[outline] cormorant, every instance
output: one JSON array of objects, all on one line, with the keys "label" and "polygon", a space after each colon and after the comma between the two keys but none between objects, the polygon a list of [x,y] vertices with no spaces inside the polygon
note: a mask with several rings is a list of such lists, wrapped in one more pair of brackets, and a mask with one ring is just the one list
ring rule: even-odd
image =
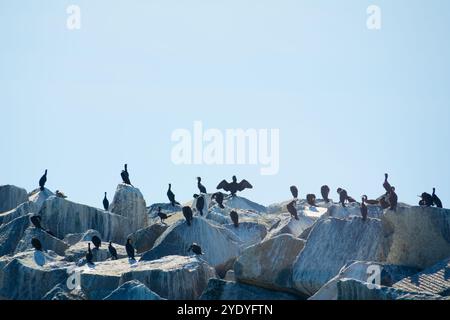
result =
[{"label": "cormorant", "polygon": [[105,211],[108,211],[109,207],[109,202],[107,198],[107,192],[104,193],[103,206]]},{"label": "cormorant", "polygon": [[56,190],[55,195],[60,198],[64,198],[63,199],[67,198],[67,197],[64,193],[59,190]]},{"label": "cormorant", "polygon": [[290,187],[290,190],[292,195],[294,199],[298,199],[298,189],[297,187],[293,185],[293,186]]},{"label": "cormorant", "polygon": [[360,209],[362,218],[364,222],[367,218],[368,212],[368,209],[365,202],[367,198],[367,196],[362,196],[362,201]]},{"label": "cormorant", "polygon": [[42,251],[42,245],[40,241],[36,238],[32,238],[31,243],[34,249],[38,251]]},{"label": "cormorant", "polygon": [[189,226],[191,226],[191,223],[193,219],[193,215],[192,210],[189,206],[186,206],[182,208],[182,211],[188,225]]},{"label": "cormorant", "polygon": [[235,211],[231,211],[230,213],[230,217],[233,223],[235,228],[238,228],[239,226],[239,217],[237,212]]},{"label": "cormorant", "polygon": [[175,200],[175,196],[173,192],[171,190],[171,184],[169,184],[169,187],[167,193],[168,198],[172,206],[179,205],[181,204],[179,203]]},{"label": "cormorant", "polygon": [[389,208],[390,206],[389,202],[386,199],[387,196],[382,196],[384,197],[381,197],[379,202],[381,207],[383,210]]},{"label": "cormorant", "polygon": [[161,207],[158,207],[158,211],[157,214],[159,218],[160,216],[161,222],[162,223],[164,223],[164,220],[171,216],[169,216],[166,214],[162,212],[161,211]]},{"label": "cormorant", "polygon": [[202,217],[203,215],[203,211],[205,204],[205,199],[204,197],[197,194],[194,194],[194,198],[196,199],[196,208],[198,212],[199,212]]},{"label": "cormorant", "polygon": [[325,185],[321,187],[321,193],[323,200],[327,203],[329,203],[330,202],[329,197],[330,188],[326,185]]},{"label": "cormorant", "polygon": [[387,194],[388,193],[390,192],[392,187],[391,186],[389,182],[388,181],[388,175],[389,174],[385,173],[385,180],[383,184],[384,190],[385,188]]},{"label": "cormorant", "polygon": [[118,258],[117,254],[117,250],[113,247],[112,243],[110,240],[108,247],[109,252],[111,256],[112,260],[117,260]]},{"label": "cormorant", "polygon": [[135,250],[131,243],[131,239],[129,238],[128,237],[127,242],[125,248],[126,246],[126,251],[129,259],[135,260]]},{"label": "cormorant", "polygon": [[39,182],[40,190],[43,191],[44,189],[45,184],[47,180],[47,170],[46,168],[44,175],[40,178]]},{"label": "cormorant", "polygon": [[432,195],[429,194],[425,192],[421,195],[422,200],[419,203],[419,205],[424,206],[430,207],[433,206],[433,199]]},{"label": "cormorant", "polygon": [[131,183],[129,177],[129,173],[127,169],[127,164],[124,165],[124,170],[122,170],[121,175],[122,180],[124,184],[131,185]]},{"label": "cormorant", "polygon": [[223,204],[224,197],[223,193],[219,192],[217,192],[212,195],[212,199],[214,199],[218,204],[221,209],[224,209],[225,208]]},{"label": "cormorant", "polygon": [[306,197],[307,202],[310,206],[314,206],[315,208],[316,204],[315,202],[316,200],[316,196],[313,194],[308,194]]},{"label": "cormorant", "polygon": [[368,195],[363,195],[362,197],[364,198],[364,202],[367,204],[372,205],[379,205],[380,203],[380,201],[376,200],[369,200],[367,196]]},{"label": "cormorant", "polygon": [[341,188],[339,188],[338,187],[337,192],[339,195],[340,202],[344,208],[345,206],[346,208],[345,203],[346,199],[347,201],[348,196],[347,191]]},{"label": "cormorant", "polygon": [[88,243],[88,251],[85,257],[88,264],[93,264],[93,255],[91,250],[90,243]]},{"label": "cormorant", "polygon": [[203,255],[202,249],[201,248],[198,244],[194,243],[188,248],[187,252],[188,250],[188,252],[192,251],[195,255]]},{"label": "cormorant", "polygon": [[232,196],[235,196],[237,192],[243,191],[244,190],[248,188],[248,189],[252,189],[253,187],[249,182],[245,180],[245,179],[238,183],[237,180],[236,176],[232,176],[232,182],[230,183],[225,180],[222,180],[217,187],[218,190],[222,189],[226,191],[231,193]]},{"label": "cormorant", "polygon": [[296,200],[294,200],[288,204],[287,207],[288,212],[290,213],[292,217],[293,217],[297,220],[299,220],[297,210],[295,206],[296,202]]},{"label": "cormorant", "polygon": [[391,186],[391,189],[388,195],[388,199],[390,206],[390,210],[396,211],[397,209],[398,201],[398,197],[395,191],[395,187],[393,186]]},{"label": "cormorant", "polygon": [[441,201],[438,196],[437,196],[435,192],[436,188],[433,188],[432,198],[434,205],[439,208],[443,208],[442,202]]},{"label": "cormorant", "polygon": [[99,249],[101,245],[101,240],[98,236],[94,235],[91,240],[91,241],[94,245],[96,249]]},{"label": "cormorant", "polygon": [[41,225],[41,216],[37,215],[34,215],[30,217],[30,220],[35,227],[39,229],[43,229]]},{"label": "cormorant", "polygon": [[202,193],[206,194],[207,192],[207,191],[204,185],[201,184],[201,177],[197,177],[198,182],[197,185],[200,192],[201,193]]}]

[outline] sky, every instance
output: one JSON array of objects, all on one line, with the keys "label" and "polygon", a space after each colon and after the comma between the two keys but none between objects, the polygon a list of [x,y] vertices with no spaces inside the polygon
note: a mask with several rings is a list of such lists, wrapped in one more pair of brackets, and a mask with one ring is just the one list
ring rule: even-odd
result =
[{"label": "sky", "polygon": [[[48,188],[65,192],[72,201],[100,207],[104,191],[112,199],[124,163],[128,163],[131,181],[142,192],[147,203],[166,202],[167,183],[171,183],[178,200],[188,201],[196,191],[196,177],[201,176],[209,192],[223,179],[230,179],[233,174],[252,183],[255,188],[242,192],[243,196],[265,205],[291,198],[288,186],[297,185],[303,198],[307,192],[320,195],[320,186],[328,183],[336,200],[337,187],[344,187],[353,198],[366,193],[371,199],[381,195],[384,173],[388,171],[402,203],[417,204],[419,194],[435,187],[445,207],[450,201],[450,105],[450,45],[448,39],[450,27],[450,2],[437,0],[345,0],[272,1],[256,0],[194,0],[190,1],[154,0],[106,1],[0,0],[0,185],[11,184],[33,191],[44,171],[48,169]],[[279,172],[274,175],[260,175],[260,165],[176,165],[171,161],[172,131],[179,129],[193,130],[194,121],[201,121],[205,129],[280,129]],[[381,8],[381,30],[369,30],[366,24],[370,4]],[[67,29],[68,5],[78,5],[81,11],[81,29]]]}]

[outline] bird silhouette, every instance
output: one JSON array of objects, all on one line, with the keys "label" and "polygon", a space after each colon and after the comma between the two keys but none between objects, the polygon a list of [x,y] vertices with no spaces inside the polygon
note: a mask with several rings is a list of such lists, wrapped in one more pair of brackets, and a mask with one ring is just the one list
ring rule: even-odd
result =
[{"label": "bird silhouette", "polygon": [[297,220],[299,220],[298,214],[297,210],[295,206],[296,202],[296,200],[294,200],[287,205],[287,209],[291,216]]},{"label": "bird silhouette", "polygon": [[189,252],[191,251],[196,255],[203,255],[202,249],[201,248],[197,243],[193,243],[188,249],[187,251]]},{"label": "bird silhouette", "polygon": [[230,217],[233,223],[235,228],[238,228],[239,226],[239,217],[237,212],[235,211],[231,211],[230,213]]},{"label": "bird silhouette", "polygon": [[194,198],[196,199],[196,208],[198,212],[199,212],[202,217],[203,215],[203,211],[205,204],[205,198],[203,196],[196,194],[194,194]]},{"label": "bird silhouette", "polygon": [[88,264],[93,264],[93,254],[91,250],[90,243],[88,243],[88,252],[87,252],[85,257]]},{"label": "bird silhouette", "polygon": [[205,187],[201,182],[201,177],[197,177],[197,185],[200,192],[201,193],[202,193],[206,194],[207,192],[206,188]]},{"label": "bird silhouette", "polygon": [[225,208],[223,204],[224,197],[223,193],[219,192],[217,192],[212,195],[212,199],[214,199],[218,204],[221,209],[224,209]]},{"label": "bird silhouette", "polygon": [[436,192],[436,188],[433,188],[432,198],[434,205],[439,208],[443,208],[442,202],[441,201],[438,196],[437,196],[435,192]]},{"label": "bird silhouette", "polygon": [[130,179],[129,177],[129,173],[127,169],[127,164],[124,165],[124,170],[122,170],[121,175],[122,180],[124,184],[131,185]]},{"label": "bird silhouette", "polygon": [[109,207],[109,202],[107,198],[107,192],[104,193],[103,206],[105,211],[108,211]]},{"label": "bird silhouette", "polygon": [[238,183],[237,180],[236,176],[232,176],[232,182],[230,183],[225,180],[222,180],[217,187],[218,190],[222,189],[226,191],[231,193],[232,196],[235,196],[237,192],[240,192],[246,189],[252,189],[253,187],[249,182],[245,180],[245,179]]},{"label": "bird silhouette", "polygon": [[118,259],[117,252],[116,248],[113,246],[111,241],[110,241],[108,246],[108,250],[111,256],[112,261],[113,260],[117,260]]},{"label": "bird silhouette", "polygon": [[63,198],[64,199],[68,197],[61,191],[60,190],[56,190],[55,195],[60,198]]},{"label": "bird silhouette", "polygon": [[172,191],[171,189],[171,185],[169,182],[169,187],[167,193],[168,198],[172,206],[179,205],[181,204],[175,200],[175,195]]},{"label": "bird silhouette", "polygon": [[313,194],[308,194],[306,197],[307,203],[311,206],[315,207],[316,205],[315,200],[316,202],[316,196]]},{"label": "bird silhouette", "polygon": [[366,197],[364,196],[362,196],[362,201],[360,209],[362,218],[364,222],[367,218],[368,212],[368,209],[365,203],[366,199]]},{"label": "bird silhouette", "polygon": [[182,208],[183,215],[185,218],[188,226],[191,226],[192,220],[193,220],[193,216],[192,209],[188,206],[186,206]]},{"label": "bird silhouette", "polygon": [[44,175],[40,178],[39,182],[40,190],[43,191],[44,189],[44,187],[47,181],[47,170],[46,168]]},{"label": "bird silhouette", "polygon": [[164,224],[164,220],[165,220],[170,217],[170,216],[162,212],[161,211],[161,207],[158,207],[157,215],[160,219],[162,224],[163,222]]},{"label": "bird silhouette", "polygon": [[101,244],[101,240],[98,236],[94,235],[91,240],[91,241],[94,245],[97,250],[100,248]]},{"label": "bird silhouette", "polygon": [[290,190],[292,195],[294,199],[298,199],[298,189],[297,187],[293,185],[293,186],[290,187]]},{"label": "bird silhouette", "polygon": [[321,188],[321,193],[323,200],[327,203],[329,203],[330,202],[329,197],[330,189],[327,185],[323,185]]},{"label": "bird silhouette", "polygon": [[131,245],[131,240],[129,237],[127,240],[126,246],[125,246],[128,258],[132,260],[135,260],[135,250],[132,244]]},{"label": "bird silhouette", "polygon": [[35,250],[40,251],[42,251],[42,245],[40,241],[36,238],[32,238],[31,243],[31,244]]}]

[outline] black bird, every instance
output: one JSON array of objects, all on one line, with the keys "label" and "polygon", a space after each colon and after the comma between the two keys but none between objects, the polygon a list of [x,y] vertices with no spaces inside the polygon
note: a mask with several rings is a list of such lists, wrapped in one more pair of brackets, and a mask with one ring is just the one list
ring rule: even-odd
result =
[{"label": "black bird", "polygon": [[101,245],[101,240],[98,236],[94,235],[91,240],[94,245],[96,249],[99,249]]},{"label": "black bird", "polygon": [[129,259],[135,260],[135,250],[131,243],[131,239],[129,238],[128,237],[127,242],[125,248],[126,246],[126,251]]},{"label": "black bird", "polygon": [[161,207],[158,207],[158,211],[157,214],[159,218],[160,216],[161,222],[162,223],[164,223],[164,220],[171,216],[169,216],[166,214],[162,212],[161,211]]},{"label": "black bird", "polygon": [[232,196],[235,196],[237,192],[244,191],[242,190],[248,189],[252,189],[253,187],[249,182],[245,180],[245,179],[238,183],[237,180],[236,176],[232,176],[232,182],[230,183],[225,180],[222,180],[217,187],[218,190],[222,189],[226,191],[231,193]]},{"label": "black bird", "polygon": [[442,202],[441,201],[437,195],[435,194],[436,188],[433,188],[432,198],[433,200],[434,205],[439,208],[443,208]]},{"label": "black bird", "polygon": [[339,195],[340,202],[344,208],[345,206],[346,208],[345,203],[346,199],[347,201],[348,196],[347,191],[341,188],[339,188],[338,187],[337,192]]},{"label": "black bird", "polygon": [[389,174],[385,173],[385,180],[383,184],[384,190],[385,188],[387,195],[390,192],[392,187],[388,181],[388,175]]},{"label": "black bird", "polygon": [[36,238],[32,238],[31,243],[34,249],[38,251],[42,251],[42,245],[40,241]]},{"label": "black bird", "polygon": [[55,195],[60,198],[63,198],[64,199],[68,197],[61,191],[60,190],[56,190]]},{"label": "black bird", "polygon": [[108,247],[109,252],[111,256],[112,260],[117,260],[118,258],[117,254],[117,250],[113,247],[112,243],[110,240]]},{"label": "black bird", "polygon": [[41,216],[37,215],[34,215],[30,217],[30,220],[35,227],[39,229],[43,229],[41,225]]},{"label": "black bird", "polygon": [[205,204],[205,199],[204,197],[197,194],[194,194],[194,198],[196,199],[196,208],[198,212],[199,212],[202,217],[203,215],[203,211]]},{"label": "black bird", "polygon": [[396,211],[397,209],[398,201],[398,197],[395,191],[395,187],[391,186],[391,189],[388,195],[388,199],[390,206],[390,210]]},{"label": "black bird", "polygon": [[203,255],[202,249],[201,248],[198,244],[194,243],[188,248],[187,252],[188,250],[188,252],[192,251],[194,254],[199,255]]},{"label": "black bird", "polygon": [[88,251],[85,257],[88,264],[93,264],[93,255],[91,250],[90,243],[88,243]]},{"label": "black bird", "polygon": [[47,180],[47,170],[46,168],[44,175],[40,178],[39,182],[40,190],[43,191],[44,189],[45,184]]},{"label": "black bird", "polygon": [[365,203],[371,205],[379,205],[380,203],[380,201],[378,200],[369,200],[367,195],[363,195],[362,198],[363,198]]},{"label": "black bird", "polygon": [[239,226],[239,217],[237,212],[235,211],[231,211],[230,213],[230,217],[233,223],[235,228],[238,228]]},{"label": "black bird", "polygon": [[122,170],[121,175],[121,176],[123,183],[128,184],[126,185],[131,185],[131,183],[129,177],[129,173],[127,169],[127,164],[124,165],[124,170]]},{"label": "black bird", "polygon": [[200,192],[201,193],[202,193],[206,194],[207,192],[207,191],[204,185],[201,184],[201,177],[197,177],[198,182],[197,185]]},{"label": "black bird", "polygon": [[433,196],[428,193],[424,192],[423,194],[422,192],[421,199],[422,199],[419,203],[419,205],[424,206],[430,207],[433,206]]},{"label": "black bird", "polygon": [[365,202],[367,197],[366,196],[362,196],[362,201],[360,209],[362,218],[364,222],[367,218],[368,212],[368,209]]},{"label": "black bird", "polygon": [[310,206],[314,206],[315,208],[316,204],[315,202],[316,200],[316,196],[313,194],[308,194],[306,197],[307,202]]},{"label": "black bird", "polygon": [[193,215],[192,210],[189,206],[186,206],[182,208],[182,211],[188,225],[189,226],[191,226],[191,223],[193,219]]},{"label": "black bird", "polygon": [[293,186],[290,187],[290,190],[292,195],[294,199],[298,199],[298,189],[297,187],[293,185]]},{"label": "black bird", "polygon": [[171,190],[171,184],[169,184],[169,187],[167,193],[168,198],[172,206],[179,205],[181,204],[179,203],[175,200],[175,195]]},{"label": "black bird", "polygon": [[321,187],[321,193],[323,200],[327,203],[331,202],[330,201],[329,198],[330,188],[326,185],[325,185]]},{"label": "black bird", "polygon": [[381,207],[383,210],[389,208],[390,206],[390,205],[386,198],[388,197],[386,196],[384,196],[380,198],[379,203]]},{"label": "black bird", "polygon": [[296,200],[295,200],[291,202],[287,205],[287,209],[288,211],[291,215],[293,217],[297,220],[299,220],[299,219],[296,207],[295,208]]},{"label": "black bird", "polygon": [[105,211],[108,211],[109,207],[109,202],[107,198],[107,192],[104,193],[103,206]]},{"label": "black bird", "polygon": [[225,208],[223,204],[224,197],[223,193],[219,192],[217,192],[212,195],[212,199],[214,199],[218,204],[221,209],[224,209]]}]

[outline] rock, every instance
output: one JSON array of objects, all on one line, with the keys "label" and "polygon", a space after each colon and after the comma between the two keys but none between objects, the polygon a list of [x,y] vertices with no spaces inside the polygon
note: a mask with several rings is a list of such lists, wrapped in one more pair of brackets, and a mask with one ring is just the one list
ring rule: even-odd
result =
[{"label": "rock", "polygon": [[42,218],[42,224],[47,229],[54,233],[58,238],[63,239],[67,234],[80,233],[84,233],[90,229],[98,230],[101,235],[101,239],[109,240],[118,243],[125,243],[127,235],[133,231],[128,219],[122,216],[84,205],[72,202],[55,196],[50,196],[44,203],[39,213]]},{"label": "rock", "polygon": [[158,210],[158,207],[161,207],[161,212],[166,214],[170,217],[164,221],[165,224],[170,225],[174,223],[183,217],[181,213],[181,209],[182,210],[180,206],[173,206],[169,203],[156,203],[147,207],[148,219],[148,224],[151,225],[158,223],[162,222],[161,221],[157,214]]},{"label": "rock", "polygon": [[37,207],[34,202],[28,201],[26,201],[18,206],[14,209],[0,214],[0,225],[5,224],[19,217],[26,215],[30,213],[38,212]]},{"label": "rock", "polygon": [[136,280],[132,280],[123,284],[109,295],[102,300],[161,300],[165,300],[155,293],[149,289],[142,283]]},{"label": "rock", "polygon": [[249,200],[243,197],[237,196],[233,196],[235,197],[225,197],[224,201],[223,202],[224,206],[230,209],[238,209],[252,211],[256,213],[266,213],[268,209],[264,206]]},{"label": "rock", "polygon": [[437,295],[446,296],[450,296],[450,259],[447,259],[419,273],[410,276],[399,281],[392,286],[395,288],[401,290],[410,292],[429,293]]},{"label": "rock", "polygon": [[228,224],[223,226],[232,232],[242,241],[241,248],[244,249],[255,244],[260,243],[264,239],[267,234],[267,230],[265,226],[261,224],[253,222],[243,222],[239,224],[238,228],[235,227],[234,224]]},{"label": "rock", "polygon": [[37,265],[34,250],[30,250],[25,252],[15,255],[13,259],[8,262],[0,271],[0,295],[6,299],[19,300],[39,300],[48,292],[58,284],[66,281],[68,277],[68,269],[74,266],[62,261],[60,257],[51,255],[44,253],[46,261],[45,265],[41,266]]},{"label": "rock", "polygon": [[2,185],[0,188],[0,213],[6,212],[11,210],[15,208],[28,200],[27,193],[25,189],[21,188],[11,185]]},{"label": "rock", "polygon": [[11,254],[14,252],[18,244],[22,238],[26,229],[28,228],[30,224],[29,215],[25,215],[27,216],[22,216],[15,219],[6,224],[0,225],[0,256]]},{"label": "rock", "polygon": [[215,279],[211,279],[208,283],[207,287],[199,299],[202,300],[299,300],[299,297],[288,293],[274,291],[245,284],[226,281]]},{"label": "rock", "polygon": [[214,269],[201,259],[194,257],[168,256],[161,259],[152,261],[141,261],[131,265],[128,259],[123,259],[96,263],[95,268],[78,268],[81,272],[81,286],[83,291],[89,299],[103,299],[112,293],[119,285],[132,280],[137,280],[144,284],[151,290],[163,298],[167,299],[182,300],[189,300],[196,299],[203,291],[206,286],[209,279],[215,277]]},{"label": "rock", "polygon": [[132,242],[138,254],[151,250],[155,242],[167,229],[169,225],[159,223],[155,223],[148,227],[139,230],[129,235],[128,234],[128,238],[132,239]]},{"label": "rock", "polygon": [[387,258],[387,262],[393,264],[415,267],[423,269],[430,267],[446,258],[450,257],[450,210],[446,209],[419,207],[399,206],[396,212],[387,210],[382,219],[384,229],[392,236],[392,244]]},{"label": "rock", "polygon": [[[340,218],[361,217],[360,204],[358,203],[351,203],[346,204],[346,208],[339,204],[334,204],[330,206],[326,214],[331,217]],[[383,210],[381,206],[375,205],[367,205],[368,211],[368,217],[380,219],[383,215]]]},{"label": "rock", "polygon": [[414,268],[392,265],[375,262],[366,262],[356,261],[349,264],[342,268],[338,275],[325,284],[316,294],[312,296],[309,300],[337,300],[338,296],[337,283],[342,279],[349,278],[366,282],[370,281],[369,277],[374,274],[374,272],[378,267],[380,271],[380,285],[390,287],[396,282],[410,275],[417,273],[419,271]]},{"label": "rock", "polygon": [[43,300],[86,300],[86,298],[82,292],[81,290],[75,289],[71,291],[67,288],[67,284],[64,282],[62,283],[57,285],[47,293],[46,293],[42,299]]},{"label": "rock", "polygon": [[290,234],[295,237],[299,237],[304,231],[312,226],[316,221],[312,218],[307,216],[301,215],[298,216],[299,220],[294,219],[296,218],[291,217],[289,213],[284,213],[280,215],[280,220],[278,224],[268,233],[267,238],[272,238],[282,234]]},{"label": "rock", "polygon": [[111,212],[125,217],[129,219],[129,222],[133,231],[143,228],[148,227],[146,203],[143,196],[139,189],[129,185],[121,183],[117,187],[113,200],[109,208]]},{"label": "rock", "polygon": [[236,280],[234,270],[228,270],[225,275],[224,280],[227,281],[231,281],[235,282]]},{"label": "rock", "polygon": [[32,202],[36,205],[37,211],[35,212],[38,212],[41,208],[44,203],[49,197],[54,196],[54,193],[47,189],[48,188],[43,188],[45,189],[41,191],[39,187],[28,194],[28,200]]},{"label": "rock", "polygon": [[[81,259],[85,258],[87,252],[88,246],[89,241],[80,241],[66,250],[64,256],[65,254],[65,260],[72,262],[76,262]],[[91,242],[91,249],[93,256],[93,261],[98,262],[105,261],[111,258],[108,247],[109,243],[107,242],[103,242],[99,249],[95,248]],[[118,257],[119,259],[128,257],[124,246],[113,243],[113,246],[116,248]]]},{"label": "rock", "polygon": [[359,218],[353,218],[349,220],[345,220],[334,218],[326,218],[328,219],[319,220],[311,231],[305,246],[297,258],[294,264],[293,280],[296,289],[300,292],[309,296],[313,295],[332,278],[337,275],[341,268],[351,261],[357,260],[362,261],[370,261],[381,262],[385,261],[389,247],[384,238],[381,221],[377,219],[369,218],[366,222]]},{"label": "rock", "polygon": [[17,245],[15,249],[16,253],[28,250],[33,248],[31,244],[31,240],[36,237],[42,244],[43,250],[50,250],[61,256],[63,256],[65,252],[69,247],[69,245],[63,241],[59,239],[54,237],[43,230],[33,227],[35,226],[29,226],[25,231],[21,239]]},{"label": "rock", "polygon": [[223,277],[227,270],[231,268],[232,264],[239,254],[240,250],[240,239],[227,229],[220,226],[213,225],[204,218],[194,217],[191,227],[184,221],[180,221],[169,227],[158,239],[151,250],[143,254],[141,261],[148,261],[158,259],[165,256],[172,255],[185,255],[192,254],[187,252],[188,249],[194,242],[200,245],[204,254],[202,258],[206,260],[211,266],[215,267],[218,273]]},{"label": "rock", "polygon": [[367,283],[353,279],[342,279],[337,283],[338,291],[338,300],[448,300],[449,298],[444,298],[440,296],[423,293],[416,293],[408,292],[392,288],[381,286],[371,286]]},{"label": "rock", "polygon": [[292,267],[296,258],[304,246],[305,242],[289,234],[283,234],[267,240],[259,244],[250,247],[243,251],[237,260],[234,265],[235,276],[237,281],[266,288],[275,290],[292,291],[293,286],[292,279]]},{"label": "rock", "polygon": [[67,234],[64,238],[63,240],[71,246],[81,241],[91,241],[93,236],[98,236],[101,240],[101,234],[96,230],[90,229],[83,233]]}]

